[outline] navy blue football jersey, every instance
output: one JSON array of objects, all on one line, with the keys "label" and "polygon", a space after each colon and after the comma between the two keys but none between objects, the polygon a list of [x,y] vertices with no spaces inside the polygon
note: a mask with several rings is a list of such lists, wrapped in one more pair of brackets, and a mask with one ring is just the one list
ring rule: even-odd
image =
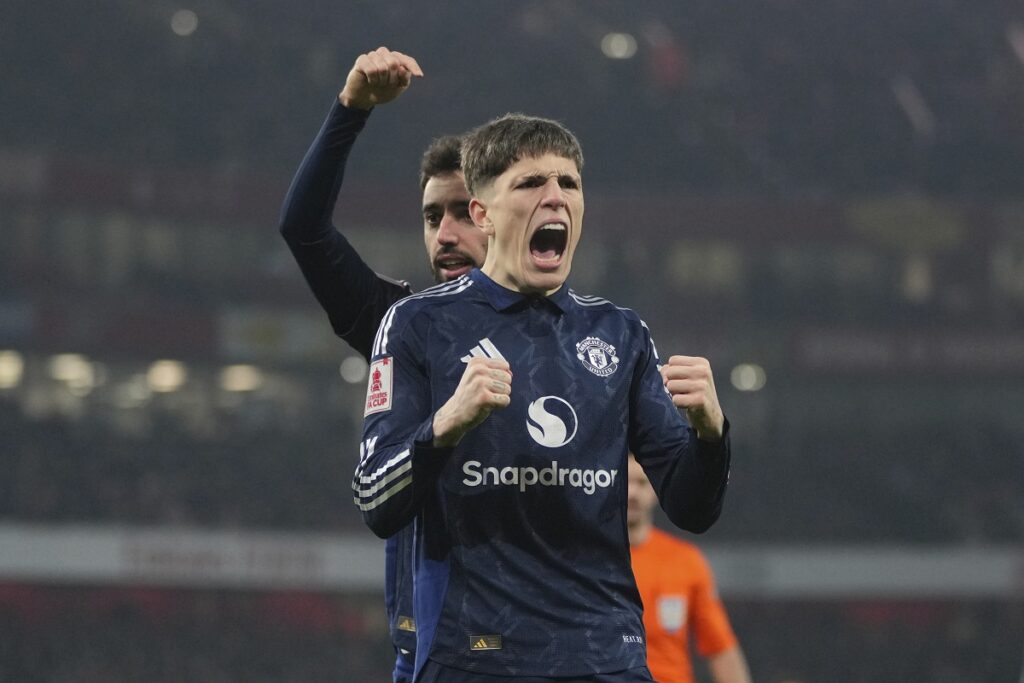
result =
[{"label": "navy blue football jersey", "polygon": [[[354,500],[373,532],[386,537],[415,519],[414,597],[417,626],[417,671],[430,659],[446,666],[493,675],[576,676],[625,670],[646,664],[640,600],[631,571],[626,523],[627,451],[632,450],[649,476],[671,521],[684,528],[703,532],[719,515],[729,473],[728,438],[714,444],[699,441],[663,387],[657,354],[646,327],[636,314],[599,298],[579,295],[564,286],[550,297],[530,297],[505,289],[478,271],[404,299],[389,309],[375,338],[360,460],[353,480]],[[510,406],[493,412],[454,448],[433,447],[432,416],[454,393],[470,357],[506,358],[513,374]]]}]

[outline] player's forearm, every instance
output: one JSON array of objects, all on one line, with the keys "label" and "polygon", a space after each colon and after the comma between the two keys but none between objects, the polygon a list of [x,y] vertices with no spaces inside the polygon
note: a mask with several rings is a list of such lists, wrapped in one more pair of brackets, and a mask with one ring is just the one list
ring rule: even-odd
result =
[{"label": "player's forearm", "polygon": [[742,651],[739,646],[730,649],[708,658],[708,667],[715,683],[751,683],[751,678],[748,666]]},{"label": "player's forearm", "polygon": [[412,521],[416,513],[416,501],[410,449],[400,451],[390,450],[382,452],[380,458],[372,458],[360,463],[352,483],[354,501],[368,527],[381,538],[388,538]]},{"label": "player's forearm", "polygon": [[346,160],[357,137],[364,126],[369,115],[368,111],[344,108],[339,102],[335,101],[322,127],[307,152],[291,184],[282,207],[279,229],[290,245],[312,244],[329,237],[335,231],[330,220],[343,181]]},{"label": "player's forearm", "polygon": [[699,441],[695,436],[684,452],[668,467],[659,491],[659,500],[669,519],[680,528],[696,533],[702,533],[711,527],[721,514],[728,478],[731,455],[728,425],[727,421],[722,438],[716,442]]},{"label": "player's forearm", "polygon": [[441,468],[451,452],[451,448],[437,448],[432,445],[433,433],[428,422],[420,427],[412,437],[399,446],[376,451],[374,447],[375,439],[365,439],[361,448],[361,460],[356,470],[352,485],[355,503],[368,527],[381,538],[388,538],[412,522],[421,508],[426,497],[433,489]]},{"label": "player's forearm", "polygon": [[342,234],[335,229],[330,220],[343,177],[345,161],[355,139],[366,120],[366,112],[350,111],[335,103],[295,176],[282,210],[280,229],[309,287],[328,316],[335,332],[365,357],[369,356],[369,344],[384,312],[393,301],[408,293],[399,283],[387,283],[376,275]]},{"label": "player's forearm", "polygon": [[386,494],[394,494],[384,502],[374,498],[361,499],[359,492],[354,490],[355,496],[354,500],[362,515],[365,524],[377,536],[384,539],[394,536],[399,531],[413,521],[418,510],[411,486],[411,476],[408,481],[404,480],[399,481],[386,490]]}]

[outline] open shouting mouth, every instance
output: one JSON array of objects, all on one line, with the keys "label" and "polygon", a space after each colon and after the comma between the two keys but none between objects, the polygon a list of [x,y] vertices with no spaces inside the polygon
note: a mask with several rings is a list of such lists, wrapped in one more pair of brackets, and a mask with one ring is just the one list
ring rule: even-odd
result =
[{"label": "open shouting mouth", "polygon": [[529,243],[530,253],[534,264],[541,269],[554,269],[560,265],[568,243],[568,229],[566,223],[559,221],[545,223],[538,227],[532,236]]}]

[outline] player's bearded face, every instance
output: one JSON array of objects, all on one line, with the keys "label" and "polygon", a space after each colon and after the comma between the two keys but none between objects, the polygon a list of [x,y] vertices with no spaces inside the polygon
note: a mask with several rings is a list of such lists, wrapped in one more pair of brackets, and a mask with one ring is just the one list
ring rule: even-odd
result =
[{"label": "player's bearded face", "polygon": [[581,234],[584,205],[581,176],[573,160],[553,154],[546,154],[540,157],[520,159],[480,192],[471,209],[474,219],[490,237],[490,245],[483,271],[502,286],[525,293],[546,295],[558,290],[569,275],[573,255]]},{"label": "player's bearded face", "polygon": [[423,200],[424,242],[433,276],[436,282],[440,283],[452,280],[483,264],[487,248],[487,236],[473,222],[469,215],[468,206],[470,198],[461,173],[452,173],[431,177],[424,187]]}]

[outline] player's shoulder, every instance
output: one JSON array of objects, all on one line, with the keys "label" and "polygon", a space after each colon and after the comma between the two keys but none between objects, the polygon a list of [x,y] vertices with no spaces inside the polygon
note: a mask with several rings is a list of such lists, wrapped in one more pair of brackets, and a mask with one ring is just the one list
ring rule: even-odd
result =
[{"label": "player's shoulder", "polygon": [[380,324],[374,345],[373,356],[387,352],[388,342],[392,340],[407,327],[428,323],[432,312],[441,307],[457,304],[472,287],[473,281],[466,275],[450,282],[440,284],[409,295],[395,302],[389,307]]},{"label": "player's shoulder", "polygon": [[395,317],[399,319],[410,319],[426,311],[454,304],[462,300],[474,284],[473,280],[467,276],[463,276],[451,281],[435,285],[416,293],[412,293],[391,305],[390,313],[394,312]]},{"label": "player's shoulder", "polygon": [[415,293],[410,283],[404,280],[397,279],[378,273],[374,273],[377,280],[377,286],[386,293],[386,296],[394,302],[405,298]]},{"label": "player's shoulder", "polygon": [[647,326],[635,311],[629,308],[620,306],[605,298],[598,296],[579,293],[572,289],[568,289],[568,296],[583,314],[592,316],[638,330]]}]

